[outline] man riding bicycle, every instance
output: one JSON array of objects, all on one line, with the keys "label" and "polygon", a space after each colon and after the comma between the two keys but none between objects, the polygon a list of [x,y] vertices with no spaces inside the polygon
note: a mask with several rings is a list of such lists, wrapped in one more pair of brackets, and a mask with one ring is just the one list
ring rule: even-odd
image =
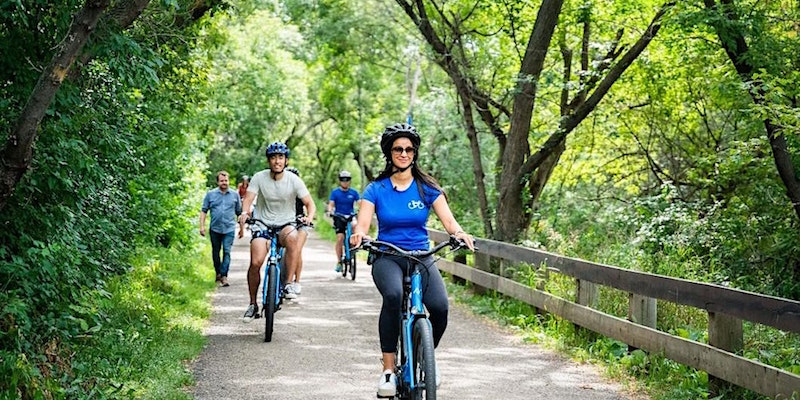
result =
[{"label": "man riding bicycle", "polygon": [[[285,257],[288,276],[294,276],[301,259],[302,241],[296,225],[295,198],[301,198],[309,214],[299,219],[301,223],[308,224],[313,220],[316,210],[315,205],[306,186],[299,176],[285,171],[290,152],[285,143],[275,142],[266,147],[266,157],[270,168],[256,173],[251,180],[244,201],[240,224],[242,228],[250,213],[250,206],[257,197],[255,212],[268,225],[280,228],[276,237],[272,237],[272,230],[253,230],[250,245],[251,258],[248,273],[250,304],[243,317],[246,323],[258,316],[258,307],[256,301],[257,292],[260,281],[260,269],[265,260],[271,240],[279,240],[279,244],[286,249]],[[299,282],[287,282],[284,295],[289,299],[296,298],[301,289]],[[238,237],[243,236],[243,228]]]},{"label": "man riding bicycle", "polygon": [[350,188],[351,179],[351,175],[349,171],[343,170],[338,174],[339,186],[332,191],[329,197],[329,202],[327,208],[327,213],[333,217],[334,224],[337,240],[335,248],[337,259],[336,272],[342,272],[342,267],[341,262],[343,250],[344,238],[348,221],[347,217],[354,214],[354,204],[359,201],[360,197],[358,191]]}]

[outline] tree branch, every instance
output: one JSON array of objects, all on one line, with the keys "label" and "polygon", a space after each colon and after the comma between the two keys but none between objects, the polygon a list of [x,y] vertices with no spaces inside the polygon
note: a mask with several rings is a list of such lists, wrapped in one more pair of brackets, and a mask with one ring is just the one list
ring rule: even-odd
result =
[{"label": "tree branch", "polygon": [[0,211],[4,208],[9,198],[20,180],[30,166],[32,155],[32,147],[38,135],[38,127],[70,68],[97,25],[98,21],[110,4],[110,0],[87,0],[82,9],[77,12],[66,36],[48,65],[42,73],[4,146],[0,163]]}]

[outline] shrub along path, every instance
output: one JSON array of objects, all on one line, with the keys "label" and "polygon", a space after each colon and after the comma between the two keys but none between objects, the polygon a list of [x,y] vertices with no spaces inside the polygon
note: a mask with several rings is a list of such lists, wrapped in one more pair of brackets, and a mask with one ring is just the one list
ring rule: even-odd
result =
[{"label": "shrub along path", "polygon": [[[241,318],[247,305],[246,270],[249,259],[249,237],[235,241],[230,276],[231,287],[219,287],[213,297],[213,314],[205,333],[209,343],[193,366],[197,384],[191,390],[197,399],[374,399],[380,368],[380,354],[377,331],[377,319],[380,306],[380,297],[371,280],[370,267],[361,261],[355,282],[333,272],[333,243],[321,240],[312,232],[304,251],[305,268],[302,275],[302,293],[299,299],[285,306],[276,315],[275,332],[271,343],[263,342],[263,318],[245,325]],[[619,386],[601,378],[591,366],[577,364],[551,352],[529,344],[471,314],[462,307],[452,303],[448,329],[436,354],[443,381],[438,393],[443,399],[631,399]]]}]

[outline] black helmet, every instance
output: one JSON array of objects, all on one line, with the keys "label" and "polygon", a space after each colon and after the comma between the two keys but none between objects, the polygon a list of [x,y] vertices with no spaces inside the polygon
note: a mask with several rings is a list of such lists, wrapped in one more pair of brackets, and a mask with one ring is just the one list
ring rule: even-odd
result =
[{"label": "black helmet", "polygon": [[287,158],[289,158],[290,151],[287,145],[281,142],[274,142],[267,146],[266,151],[266,156],[268,157],[275,154],[283,154]]},{"label": "black helmet", "polygon": [[[418,150],[421,142],[420,136],[414,126],[404,123],[396,124],[386,127],[382,135],[380,144],[382,152],[387,160],[391,160],[391,146],[397,138],[405,137],[411,140],[413,147]],[[416,153],[414,158],[415,160],[417,155]]]},{"label": "black helmet", "polygon": [[298,176],[300,175],[299,171],[297,168],[290,166],[289,166],[285,168],[285,170],[290,172]]}]

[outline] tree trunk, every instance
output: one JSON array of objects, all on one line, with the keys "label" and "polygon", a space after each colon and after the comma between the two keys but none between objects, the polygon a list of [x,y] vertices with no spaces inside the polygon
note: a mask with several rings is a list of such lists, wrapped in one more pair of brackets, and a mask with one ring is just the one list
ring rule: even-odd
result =
[{"label": "tree trunk", "polygon": [[482,164],[480,149],[477,136],[477,130],[475,126],[469,94],[459,90],[464,115],[463,118],[466,124],[466,128],[473,160],[473,173],[478,194],[479,207],[484,227],[484,232],[487,237],[493,237],[493,227],[491,221],[484,179],[484,172]]},{"label": "tree trunk", "polygon": [[496,219],[496,239],[508,242],[517,242],[523,232],[529,226],[531,214],[526,202],[523,198],[523,189],[528,181],[530,173],[523,173],[522,168],[526,158],[530,153],[529,136],[532,116],[536,95],[536,86],[563,4],[562,0],[544,0],[538,14],[522,63],[518,78],[519,82],[513,104],[510,130],[505,150],[502,156],[503,162],[499,191],[499,198]]},{"label": "tree trunk", "polygon": [[[736,27],[742,26],[736,23],[738,19],[733,2],[729,0],[723,0],[718,4],[713,0],[704,0],[704,4],[708,10],[719,13],[721,19],[715,19],[713,25],[720,40],[720,45],[725,51],[743,82],[750,83],[754,81],[753,72],[763,67],[758,62],[761,58],[749,54],[749,48],[743,32]],[[770,143],[775,164],[781,180],[786,188],[786,193],[799,220],[800,218],[800,182],[796,173],[796,169],[792,161],[786,140],[782,132],[782,127],[773,123],[770,119],[764,119],[763,123]],[[766,93],[761,85],[756,85],[749,93],[754,103],[758,105],[767,106]]]},{"label": "tree trunk", "polygon": [[87,0],[82,9],[76,13],[68,33],[48,66],[44,69],[15,126],[8,138],[2,152],[2,159],[0,165],[0,211],[4,208],[16,186],[30,166],[31,162],[33,145],[38,135],[38,127],[44,115],[51,103],[70,67],[94,30],[100,17],[109,6],[110,0]]}]

